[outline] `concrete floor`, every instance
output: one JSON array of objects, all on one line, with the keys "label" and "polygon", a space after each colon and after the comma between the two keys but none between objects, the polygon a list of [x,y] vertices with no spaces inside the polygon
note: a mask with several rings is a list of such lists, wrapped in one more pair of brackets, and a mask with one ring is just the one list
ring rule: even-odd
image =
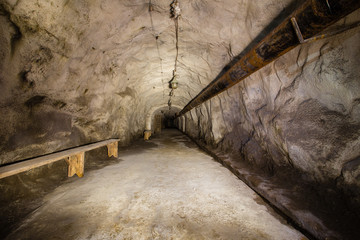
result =
[{"label": "concrete floor", "polygon": [[229,171],[200,150],[187,137],[176,130],[166,130],[158,137],[146,142],[137,142],[134,147],[119,152],[119,157],[122,161],[116,164],[100,169],[86,172],[84,177],[65,184],[59,187],[45,197],[44,204],[24,220],[20,227],[11,233],[6,239],[258,239],[306,239],[303,235],[289,225],[268,206],[249,188]]}]

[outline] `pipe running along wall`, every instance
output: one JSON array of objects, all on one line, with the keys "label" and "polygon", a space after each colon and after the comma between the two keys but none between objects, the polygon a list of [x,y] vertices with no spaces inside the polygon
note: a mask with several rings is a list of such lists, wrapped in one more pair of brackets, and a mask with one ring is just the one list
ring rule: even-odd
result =
[{"label": "pipe running along wall", "polygon": [[299,45],[300,42],[290,19],[294,17],[301,31],[302,36],[305,40],[318,34],[326,28],[337,21],[360,7],[360,1],[356,0],[307,0],[270,33],[261,40],[256,46],[252,48],[223,74],[219,76],[206,87],[179,112],[178,116],[182,115],[204,102],[231,87],[284,54]]}]

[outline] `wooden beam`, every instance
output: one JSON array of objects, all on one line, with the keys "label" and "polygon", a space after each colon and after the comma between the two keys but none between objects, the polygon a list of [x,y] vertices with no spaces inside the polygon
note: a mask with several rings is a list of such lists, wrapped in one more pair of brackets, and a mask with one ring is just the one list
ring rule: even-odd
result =
[{"label": "wooden beam", "polygon": [[114,143],[119,141],[119,139],[110,139],[107,140],[91,144],[73,148],[58,152],[27,160],[1,167],[0,168],[0,179],[23,172],[27,171],[31,169],[35,168],[55,162],[62,159],[66,159],[71,156],[72,156],[104,146]]}]

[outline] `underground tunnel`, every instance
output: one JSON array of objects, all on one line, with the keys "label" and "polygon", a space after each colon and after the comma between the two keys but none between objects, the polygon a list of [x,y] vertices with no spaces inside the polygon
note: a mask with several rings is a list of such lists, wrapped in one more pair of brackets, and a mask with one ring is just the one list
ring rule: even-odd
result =
[{"label": "underground tunnel", "polygon": [[360,0],[267,0],[198,0],[72,0],[0,0],[0,239],[315,239],[360,239]]}]

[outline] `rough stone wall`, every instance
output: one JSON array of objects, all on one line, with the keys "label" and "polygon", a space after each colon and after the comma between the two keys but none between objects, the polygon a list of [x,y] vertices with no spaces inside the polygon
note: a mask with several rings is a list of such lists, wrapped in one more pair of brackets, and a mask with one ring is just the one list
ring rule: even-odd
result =
[{"label": "rough stone wall", "polygon": [[[168,83],[172,77],[176,54],[175,39],[175,23],[170,17],[170,1],[156,0],[100,0],[84,1],[52,0],[46,1],[28,0],[24,1],[0,0],[0,146],[0,164],[7,163],[107,138],[115,137],[120,138],[122,144],[130,143],[131,139],[140,135],[145,127],[145,118],[151,111],[167,105],[170,91]],[[279,1],[275,0],[207,1],[180,0],[181,15],[178,30],[179,38],[178,75],[179,87],[172,98],[172,104],[181,108],[204,87],[215,78],[222,68],[265,28],[292,0]]]},{"label": "rough stone wall", "polygon": [[[185,132],[202,143],[225,152],[237,153],[242,157],[237,160],[247,162],[270,173],[276,174],[277,169],[288,167],[300,171],[304,179],[318,183],[329,183],[337,185],[340,189],[350,196],[349,200],[360,206],[360,67],[360,40],[360,32],[357,28],[336,36],[312,43],[301,45],[277,60],[233,87],[185,114]],[[337,26],[350,23],[359,20],[359,10],[339,22]]]},{"label": "rough stone wall", "polygon": [[132,110],[141,102],[136,90],[126,85],[125,77],[115,75],[116,66],[111,65],[111,59],[98,49],[97,39],[91,37],[93,28],[85,29],[90,24],[89,15],[90,8],[83,2],[69,3],[62,6],[45,1],[38,4],[30,1],[4,3],[0,1],[0,108],[0,165],[76,146],[111,138],[121,138],[120,144],[128,144],[132,138],[141,134],[145,121]]}]

